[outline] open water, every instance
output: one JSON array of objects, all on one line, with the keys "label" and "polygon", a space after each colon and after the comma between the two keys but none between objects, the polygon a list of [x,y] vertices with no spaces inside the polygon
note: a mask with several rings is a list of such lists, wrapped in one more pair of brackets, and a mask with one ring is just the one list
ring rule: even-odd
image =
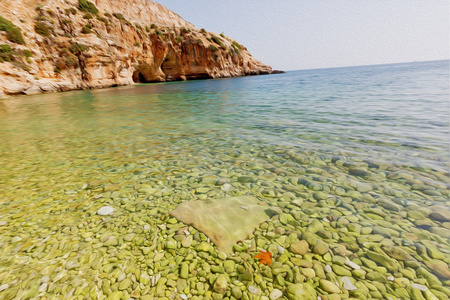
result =
[{"label": "open water", "polygon": [[[178,229],[185,226],[167,214],[180,203],[191,200],[219,199],[227,196],[250,195],[282,210],[282,214],[262,224],[249,239],[238,243],[235,248],[236,269],[228,273],[228,286],[223,298],[236,297],[233,290],[236,286],[252,297],[255,286],[262,297],[277,289],[290,299],[286,288],[294,283],[312,285],[319,296],[332,293],[320,279],[339,285],[341,297],[388,299],[421,299],[417,293],[430,300],[429,292],[440,299],[449,298],[450,229],[449,152],[449,60],[386,65],[295,71],[277,75],[140,85],[107,89],[16,97],[0,101],[0,299],[52,298],[61,299],[125,299],[147,295],[160,298],[181,297],[200,299],[215,295],[214,282],[220,272],[213,272],[204,264],[221,266],[227,260],[211,245],[209,257],[194,247],[208,239],[192,227],[188,228],[195,240],[187,247],[181,246]],[[260,249],[270,250],[283,272],[264,273],[265,265],[258,265],[252,256]],[[309,242],[309,254],[299,254],[291,247],[298,239]],[[253,263],[251,281],[241,277],[245,260]],[[190,253],[195,257],[188,261],[189,277],[179,274],[184,257]],[[99,216],[96,210],[106,205],[115,209],[111,216]],[[345,289],[340,279],[349,276],[358,289]],[[339,259],[349,259],[363,267],[364,275]],[[324,253],[314,248],[318,241],[324,241],[330,248]],[[314,276],[304,270],[313,266],[295,259],[314,262]],[[316,265],[329,273],[321,277]]]}]

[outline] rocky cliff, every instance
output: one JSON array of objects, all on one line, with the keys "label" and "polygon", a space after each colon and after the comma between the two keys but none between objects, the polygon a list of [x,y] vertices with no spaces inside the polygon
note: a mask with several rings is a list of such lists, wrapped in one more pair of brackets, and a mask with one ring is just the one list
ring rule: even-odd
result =
[{"label": "rocky cliff", "polygon": [[28,94],[51,91],[97,88],[131,84],[139,82],[154,82],[208,78],[229,77],[272,73],[271,68],[252,57],[245,47],[228,37],[199,29],[162,5],[146,0],[94,0],[90,2],[86,0],[1,0],[0,5],[0,96],[19,94]]}]

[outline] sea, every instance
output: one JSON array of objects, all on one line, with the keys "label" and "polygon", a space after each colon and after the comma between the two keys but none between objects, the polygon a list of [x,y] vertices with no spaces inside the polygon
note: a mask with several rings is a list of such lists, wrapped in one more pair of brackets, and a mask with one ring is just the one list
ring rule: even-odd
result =
[{"label": "sea", "polygon": [[[245,259],[255,260],[252,251],[268,250],[284,264],[301,271],[309,265],[290,259],[296,257],[321,264],[348,268],[346,274],[366,297],[400,299],[404,289],[410,296],[417,292],[443,297],[449,293],[450,233],[450,155],[449,60],[292,71],[282,74],[180,82],[141,84],[123,87],[12,97],[0,101],[0,299],[29,299],[39,297],[62,299],[105,299],[112,296],[124,299],[134,293],[170,298],[169,294],[205,299],[192,275],[214,294],[215,273],[206,268],[205,281],[199,276],[202,263],[191,266],[187,285],[180,286],[177,268],[166,270],[192,250],[195,260],[221,265],[223,257],[211,242],[210,257],[195,254],[195,243],[211,241],[201,233],[172,218],[169,212],[182,203],[247,195],[282,212],[259,227],[244,241],[236,242],[234,258],[246,251]],[[252,283],[264,295],[295,283],[287,272],[282,281],[276,275],[265,283]],[[250,284],[238,276],[241,269],[228,273],[230,282],[225,297],[231,297],[232,287],[244,285],[244,294]],[[291,252],[293,234],[299,240],[308,239],[310,256]],[[385,277],[385,290],[362,289],[357,282],[372,282],[378,273]],[[178,228],[190,231],[195,237],[190,249],[180,244]],[[365,278],[336,256],[352,261],[374,276]],[[330,294],[319,282],[301,273],[319,293]],[[313,250],[318,239],[329,244],[328,255]],[[112,208],[112,214],[100,215],[97,210],[106,206]],[[151,280],[169,276],[163,284],[152,286]],[[152,278],[149,283],[138,275],[146,272]],[[166,243],[173,238],[179,243],[174,248]],[[264,266],[254,262],[254,273]],[[312,232],[316,239],[307,238],[306,232]],[[280,228],[274,237],[267,232]],[[342,283],[328,278],[343,290]]]}]

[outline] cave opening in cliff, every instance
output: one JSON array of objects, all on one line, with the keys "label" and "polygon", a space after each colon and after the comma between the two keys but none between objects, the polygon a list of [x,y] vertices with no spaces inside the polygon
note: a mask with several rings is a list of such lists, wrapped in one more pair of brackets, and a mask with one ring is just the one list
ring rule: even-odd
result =
[{"label": "cave opening in cliff", "polygon": [[166,80],[168,81],[175,80],[179,80],[180,76],[180,68],[178,63],[176,54],[173,48],[169,48],[169,50],[161,66],[161,69],[166,76]]},{"label": "cave opening in cliff", "polygon": [[146,63],[142,63],[137,66],[134,71],[132,77],[134,83],[148,83],[153,82],[152,77],[152,73],[150,65]]},{"label": "cave opening in cliff", "polygon": [[138,75],[138,79],[136,83],[147,83],[147,81],[142,73],[138,73],[139,77]]}]

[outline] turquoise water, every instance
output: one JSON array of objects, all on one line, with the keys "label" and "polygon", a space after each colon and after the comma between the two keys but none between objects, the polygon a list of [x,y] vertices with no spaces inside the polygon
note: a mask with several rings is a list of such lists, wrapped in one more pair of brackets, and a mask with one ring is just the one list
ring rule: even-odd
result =
[{"label": "turquoise water", "polygon": [[[416,269],[421,267],[434,274],[445,287],[449,282],[448,273],[434,273],[427,261],[450,264],[449,137],[449,61],[428,62],[297,71],[276,75],[146,85],[9,98],[0,102],[0,279],[8,287],[0,291],[7,298],[60,297],[71,292],[68,298],[80,295],[79,285],[88,290],[82,298],[102,298],[115,292],[114,288],[102,288],[98,276],[105,270],[91,267],[95,260],[126,250],[141,249],[139,244],[102,245],[95,241],[106,228],[118,237],[127,234],[141,235],[155,251],[163,251],[165,240],[173,235],[154,230],[160,225],[169,226],[167,213],[183,201],[241,195],[252,195],[299,219],[287,225],[275,218],[274,223],[301,234],[313,220],[319,220],[336,235],[325,240],[331,247],[345,246],[353,254],[347,254],[358,263],[373,248],[363,246],[364,242],[375,240],[383,245],[405,247],[420,265],[409,266],[399,259],[402,268],[410,268],[418,274],[409,280],[432,287],[435,294],[445,293]],[[373,229],[353,236],[353,240],[342,239],[342,227],[336,222],[348,215],[351,223]],[[152,274],[165,269],[154,262],[145,265],[135,256],[130,265]],[[46,273],[67,276],[65,283],[42,286],[42,276]],[[113,216],[106,217],[111,226],[103,225],[104,219],[96,214],[97,209],[106,204],[115,208]],[[130,274],[133,288],[123,289],[129,293],[139,288],[141,294],[168,294],[135,284]],[[260,228],[250,240],[266,234],[268,229]],[[295,208],[290,202],[301,198],[302,206]],[[74,277],[81,269],[85,272],[78,283]],[[77,261],[74,268],[63,267],[71,260]],[[404,275],[386,268],[396,279]],[[290,248],[280,241],[271,244]],[[363,237],[358,248],[351,245]],[[165,254],[167,259],[178,254]],[[161,242],[154,242],[159,235]]]}]

